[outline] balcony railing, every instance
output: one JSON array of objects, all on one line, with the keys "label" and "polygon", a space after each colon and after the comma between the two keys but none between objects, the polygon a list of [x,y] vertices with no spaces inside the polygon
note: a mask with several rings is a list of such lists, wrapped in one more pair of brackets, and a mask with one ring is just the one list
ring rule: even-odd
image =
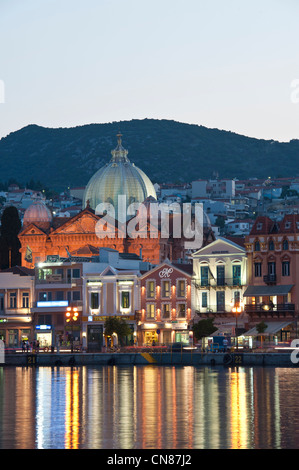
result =
[{"label": "balcony railing", "polygon": [[197,315],[232,315],[236,315],[232,313],[232,309],[231,306],[225,305],[211,305],[208,307],[201,307],[200,309],[196,309],[195,311]]},{"label": "balcony railing", "polygon": [[47,279],[42,279],[36,278],[36,285],[41,284],[55,284],[53,285],[60,284],[65,284],[67,285],[76,284],[82,279],[78,278],[65,278],[60,275],[50,275],[45,278]]},{"label": "balcony railing", "polygon": [[295,312],[295,304],[289,303],[278,304],[268,303],[263,303],[259,304],[251,305],[249,304],[245,305],[245,312],[249,314],[259,314],[272,315],[276,313],[287,313],[293,315]]},{"label": "balcony railing", "polygon": [[216,279],[212,278],[208,279],[194,280],[194,283],[195,287],[200,289],[212,287],[212,288],[223,287],[241,287],[245,285],[240,277],[235,277],[233,278],[220,278]]},{"label": "balcony railing", "polygon": [[267,274],[269,275],[264,275],[263,277],[263,281],[267,284],[276,284],[276,274]]}]

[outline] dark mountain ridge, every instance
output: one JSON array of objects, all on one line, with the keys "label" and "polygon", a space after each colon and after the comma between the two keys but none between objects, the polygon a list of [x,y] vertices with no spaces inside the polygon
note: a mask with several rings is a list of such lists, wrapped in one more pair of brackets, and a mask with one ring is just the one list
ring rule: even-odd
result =
[{"label": "dark mountain ridge", "polygon": [[272,140],[264,140],[244,136],[231,132],[168,120],[145,119],[98,124],[92,124],[70,128],[46,128],[35,125],[29,125],[0,139],[0,181],[4,182],[14,178],[24,184],[32,179],[41,181],[50,188],[61,190],[69,186],[84,186],[95,172],[111,159],[111,151],[117,144],[116,136],[120,131],[123,136],[123,146],[129,151],[128,158],[145,172],[153,182],[190,182],[195,179],[211,177],[216,170],[220,178],[235,178],[243,179],[253,177],[263,178],[279,176],[283,177],[299,175],[299,140],[292,140],[286,143]]}]

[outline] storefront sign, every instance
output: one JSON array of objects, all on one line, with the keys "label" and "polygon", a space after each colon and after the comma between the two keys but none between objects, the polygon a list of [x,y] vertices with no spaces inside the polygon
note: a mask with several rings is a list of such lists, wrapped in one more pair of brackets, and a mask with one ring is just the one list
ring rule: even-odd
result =
[{"label": "storefront sign", "polygon": [[36,325],[36,329],[41,330],[51,330],[52,326],[51,328],[51,325]]},{"label": "storefront sign", "polygon": [[56,307],[68,307],[68,302],[67,300],[63,300],[61,301],[38,301],[37,304],[37,308],[42,308],[49,307],[47,308]]},{"label": "storefront sign", "polygon": [[[111,318],[112,316],[110,315],[106,315],[108,316],[92,316],[92,321],[106,321],[107,318]],[[113,316],[113,318],[128,320],[135,320],[135,316],[127,316],[123,315],[121,316]],[[84,320],[85,317],[83,317],[83,322]],[[88,317],[88,322],[90,317]]]},{"label": "storefront sign", "polygon": [[162,278],[169,278],[173,271],[173,268],[166,268],[162,269],[159,273],[159,277]]}]

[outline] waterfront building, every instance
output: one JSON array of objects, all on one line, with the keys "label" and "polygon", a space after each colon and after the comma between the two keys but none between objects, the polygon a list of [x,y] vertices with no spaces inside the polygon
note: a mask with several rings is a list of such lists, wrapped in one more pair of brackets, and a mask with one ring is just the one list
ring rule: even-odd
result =
[{"label": "waterfront building", "polygon": [[140,276],[141,302],[141,309],[138,316],[138,344],[167,344],[175,342],[180,342],[189,343],[189,328],[193,318],[191,291],[192,264],[179,264],[171,263],[167,260]]},{"label": "waterfront building", "polygon": [[[244,328],[247,326],[247,319],[242,307],[244,294],[247,282],[247,260],[245,248],[233,242],[233,241],[220,237],[213,242],[192,254],[193,264],[193,280],[194,297],[195,321],[206,318],[213,318],[215,326],[217,326],[224,332],[231,333],[235,327]],[[236,307],[242,310],[235,312]]]},{"label": "waterfront building", "polygon": [[278,330],[282,323],[288,322],[290,326],[286,327],[281,331],[280,340],[285,341],[297,335],[296,327],[299,305],[299,273],[298,269],[299,263],[299,215],[295,214],[285,215],[282,220],[278,222],[264,216],[258,217],[250,233],[245,240],[246,251],[248,259],[248,286],[244,294],[246,301],[245,310],[248,315],[253,326],[263,320],[267,323],[276,321]]},{"label": "waterfront building", "polygon": [[24,339],[30,341],[33,339],[33,326],[31,308],[34,298],[34,270],[30,270],[24,267],[15,266],[0,272],[0,339],[5,341],[6,347],[18,347]]},{"label": "waterfront building", "polygon": [[[91,256],[71,256],[64,258],[57,256],[48,256],[45,262],[39,263],[36,267],[35,290],[36,301],[33,307],[35,338],[39,340],[41,346],[49,347],[69,343],[72,337],[75,345],[81,345],[85,349],[92,351],[101,351],[103,345],[107,345],[104,328],[105,321],[108,317],[115,316],[125,319],[132,330],[132,334],[127,340],[129,344],[134,343],[137,332],[135,313],[139,308],[139,300],[138,279],[142,271],[148,270],[148,263],[144,263],[140,257],[134,254],[120,253],[115,250],[107,248],[101,248],[97,254],[91,253]],[[66,314],[68,308],[76,308],[79,315],[75,325],[67,322]]]}]

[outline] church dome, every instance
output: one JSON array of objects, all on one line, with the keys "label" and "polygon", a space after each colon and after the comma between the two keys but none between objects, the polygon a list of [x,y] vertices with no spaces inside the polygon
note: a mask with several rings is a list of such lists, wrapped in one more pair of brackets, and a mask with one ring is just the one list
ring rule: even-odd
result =
[{"label": "church dome", "polygon": [[83,209],[88,204],[92,209],[96,210],[97,205],[101,203],[111,203],[114,207],[116,219],[118,215],[118,196],[122,195],[126,195],[126,208],[133,203],[141,203],[150,196],[156,199],[156,192],[152,183],[145,173],[131,162],[127,157],[128,151],[123,148],[120,134],[118,134],[118,146],[111,152],[112,157],[109,163],[97,171],[89,181],[85,190],[83,201]]},{"label": "church dome", "polygon": [[31,223],[41,228],[48,228],[52,221],[52,216],[51,212],[44,203],[40,201],[36,201],[31,204],[26,210],[24,214],[23,223],[23,228],[31,224]]}]

